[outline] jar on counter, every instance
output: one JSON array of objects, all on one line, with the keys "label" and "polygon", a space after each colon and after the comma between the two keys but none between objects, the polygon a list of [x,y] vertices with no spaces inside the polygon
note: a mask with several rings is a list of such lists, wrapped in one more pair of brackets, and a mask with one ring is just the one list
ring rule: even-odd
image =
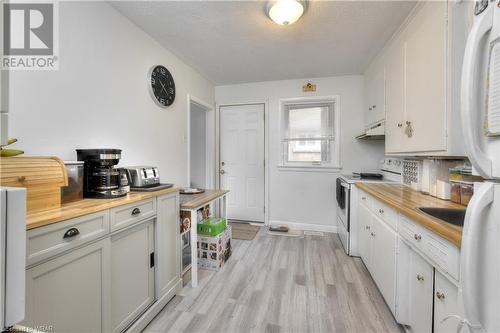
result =
[{"label": "jar on counter", "polygon": [[468,205],[473,195],[474,191],[474,184],[472,183],[461,183],[460,189],[461,193],[461,198],[460,203],[465,206]]},{"label": "jar on counter", "polygon": [[451,189],[450,190],[450,200],[455,203],[460,204],[461,204],[461,183],[451,181],[450,184]]}]

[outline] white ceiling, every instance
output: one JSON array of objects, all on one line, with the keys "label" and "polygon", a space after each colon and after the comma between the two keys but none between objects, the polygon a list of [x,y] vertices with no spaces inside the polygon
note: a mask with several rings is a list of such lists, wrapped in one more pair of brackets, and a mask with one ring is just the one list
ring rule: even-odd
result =
[{"label": "white ceiling", "polygon": [[110,3],[118,10],[160,43],[217,85],[237,83],[362,73],[414,6],[415,1],[310,1],[303,17],[295,24],[288,26],[277,25],[266,16],[264,10],[266,3],[261,1],[121,1]]}]

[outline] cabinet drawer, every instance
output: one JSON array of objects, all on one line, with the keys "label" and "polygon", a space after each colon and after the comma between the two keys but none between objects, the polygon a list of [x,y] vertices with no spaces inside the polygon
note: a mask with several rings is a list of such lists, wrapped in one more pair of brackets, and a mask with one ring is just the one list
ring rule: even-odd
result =
[{"label": "cabinet drawer", "polygon": [[376,200],[373,200],[372,208],[376,215],[378,216],[385,222],[395,230],[397,230],[398,213],[393,209],[382,203]]},{"label": "cabinet drawer", "polygon": [[87,215],[43,227],[32,229],[27,232],[27,265],[30,266],[40,261],[82,244],[96,239],[107,234],[110,230],[109,221],[109,210]]},{"label": "cabinet drawer", "polygon": [[423,228],[419,226],[410,220],[405,217],[400,215],[398,226],[398,233],[407,241],[412,245],[420,250],[424,249],[423,248],[422,244],[425,237]]},{"label": "cabinet drawer", "polygon": [[432,261],[435,265],[458,281],[459,273],[459,265],[460,255],[459,250],[456,246],[430,231],[418,225],[404,216],[400,216],[399,220],[398,231],[401,236],[402,237],[413,246],[419,250]]},{"label": "cabinet drawer", "polygon": [[363,203],[367,208],[372,209],[372,205],[373,201],[372,197],[365,192],[361,190],[359,190],[359,202]]},{"label": "cabinet drawer", "polygon": [[111,231],[115,231],[131,225],[139,221],[152,216],[156,215],[156,201],[152,198],[127,205],[118,207],[111,209],[110,217]]}]

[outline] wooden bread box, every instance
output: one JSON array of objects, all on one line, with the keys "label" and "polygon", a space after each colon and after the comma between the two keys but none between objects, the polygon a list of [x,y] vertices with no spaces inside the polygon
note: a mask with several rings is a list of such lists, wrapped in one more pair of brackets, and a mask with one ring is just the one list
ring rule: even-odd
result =
[{"label": "wooden bread box", "polygon": [[68,185],[67,173],[65,165],[63,161],[56,157],[0,157],[0,186],[23,187],[27,189],[27,212],[55,208],[61,206],[61,187]]}]

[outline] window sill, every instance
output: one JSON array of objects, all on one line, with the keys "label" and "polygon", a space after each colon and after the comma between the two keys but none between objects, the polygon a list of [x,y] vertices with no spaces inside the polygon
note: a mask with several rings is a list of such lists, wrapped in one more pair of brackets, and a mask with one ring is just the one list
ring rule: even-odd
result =
[{"label": "window sill", "polygon": [[305,166],[305,165],[298,166],[282,165],[278,165],[278,170],[282,171],[303,172],[314,172],[333,173],[337,173],[341,171],[342,170],[342,166],[329,166],[313,165],[309,165]]}]

